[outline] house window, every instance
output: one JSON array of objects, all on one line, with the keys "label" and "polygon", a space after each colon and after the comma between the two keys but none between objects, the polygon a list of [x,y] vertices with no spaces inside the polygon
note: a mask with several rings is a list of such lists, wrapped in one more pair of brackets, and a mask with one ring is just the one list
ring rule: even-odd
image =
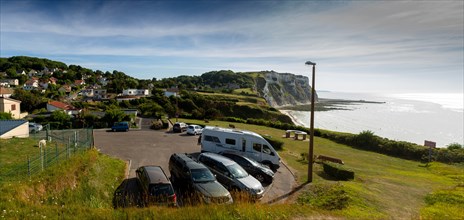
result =
[{"label": "house window", "polygon": [[14,104],[11,105],[11,109],[12,111],[16,110],[16,105]]}]

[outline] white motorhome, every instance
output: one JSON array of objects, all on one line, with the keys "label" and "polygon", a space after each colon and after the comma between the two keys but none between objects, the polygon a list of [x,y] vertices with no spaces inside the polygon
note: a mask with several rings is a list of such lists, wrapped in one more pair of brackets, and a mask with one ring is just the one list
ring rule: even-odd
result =
[{"label": "white motorhome", "polygon": [[202,152],[209,152],[220,153],[224,151],[230,151],[232,150],[240,153],[241,155],[249,157],[269,166],[271,169],[276,170],[280,167],[280,158],[278,154],[268,141],[258,134],[250,131],[241,130],[226,128],[206,126],[203,130],[200,142]]}]

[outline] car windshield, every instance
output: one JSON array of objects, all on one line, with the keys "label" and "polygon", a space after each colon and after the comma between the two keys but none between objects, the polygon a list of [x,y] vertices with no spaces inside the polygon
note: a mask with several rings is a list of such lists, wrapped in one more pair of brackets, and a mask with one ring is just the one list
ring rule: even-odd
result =
[{"label": "car windshield", "polygon": [[153,196],[158,196],[169,195],[167,196],[174,194],[174,192],[170,184],[151,184],[150,187],[150,194]]},{"label": "car windshield", "polygon": [[249,175],[248,174],[240,165],[239,165],[235,163],[234,164],[227,166],[227,168],[235,178],[243,178]]},{"label": "car windshield", "polygon": [[192,178],[194,182],[206,182],[215,181],[215,178],[213,174],[207,169],[193,169],[192,171],[191,169]]},{"label": "car windshield", "polygon": [[194,126],[188,126],[189,129],[194,129]]},{"label": "car windshield", "polygon": [[253,166],[257,166],[258,167],[262,165],[253,159],[246,157],[243,158],[250,162]]}]

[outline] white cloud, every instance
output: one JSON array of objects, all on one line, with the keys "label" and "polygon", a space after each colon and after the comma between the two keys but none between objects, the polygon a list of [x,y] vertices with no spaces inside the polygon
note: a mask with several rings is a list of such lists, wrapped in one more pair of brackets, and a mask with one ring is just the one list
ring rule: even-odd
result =
[{"label": "white cloud", "polygon": [[[418,77],[425,73],[440,73],[451,81],[462,80],[463,64],[463,26],[464,6],[462,1],[384,1],[320,2],[296,2],[291,1],[263,8],[233,8],[229,11],[202,11],[186,17],[182,14],[170,14],[158,3],[136,13],[136,8],[131,5],[104,4],[97,7],[84,6],[72,11],[65,7],[57,7],[55,15],[26,6],[19,7],[2,7],[1,24],[2,55],[14,51],[37,54],[67,56],[128,56],[150,58],[157,64],[145,63],[143,67],[129,63],[124,64],[128,73],[132,69],[149,73],[149,69],[167,68],[178,59],[192,58],[193,62],[184,62],[178,71],[189,71],[193,73],[201,69],[227,68],[241,71],[254,70],[274,70],[284,72],[306,73],[308,68],[303,65],[306,58],[318,62],[318,69],[338,75],[359,73],[381,78],[388,74]],[[92,61],[94,67],[112,65],[107,63]],[[144,2],[124,2],[123,4],[143,4]],[[165,57],[161,63],[156,57]],[[154,11],[146,16],[148,10]]]}]

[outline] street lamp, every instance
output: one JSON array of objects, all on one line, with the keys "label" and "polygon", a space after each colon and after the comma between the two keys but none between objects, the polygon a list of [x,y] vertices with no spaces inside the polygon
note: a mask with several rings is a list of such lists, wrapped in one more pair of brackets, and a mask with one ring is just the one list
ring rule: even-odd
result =
[{"label": "street lamp", "polygon": [[310,61],[308,61],[304,64],[308,65],[312,65],[312,81],[311,102],[311,106],[310,127],[310,135],[309,144],[308,165],[308,178],[307,182],[312,182],[313,178],[311,177],[313,177],[312,172],[313,174],[313,151],[314,147],[313,143],[314,133],[314,114],[315,94],[315,65],[317,64]]}]

